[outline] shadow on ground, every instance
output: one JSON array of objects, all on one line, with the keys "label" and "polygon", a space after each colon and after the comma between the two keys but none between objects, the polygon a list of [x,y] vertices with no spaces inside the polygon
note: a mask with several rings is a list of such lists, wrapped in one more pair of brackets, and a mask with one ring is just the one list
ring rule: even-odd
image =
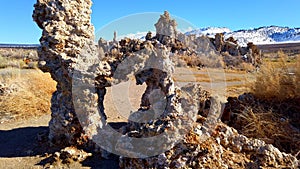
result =
[{"label": "shadow on ground", "polygon": [[[49,130],[49,128],[45,126],[38,127],[30,127],[20,128],[9,130],[0,130],[0,158],[7,158],[30,157],[34,157],[38,156],[43,158],[39,163],[33,165],[45,166],[50,163],[49,159],[43,155],[47,154],[51,154],[60,150],[49,146],[47,141],[47,137]],[[119,168],[119,163],[118,165],[119,158],[118,156],[111,154],[108,159],[104,159],[99,155],[101,154],[93,153],[93,156],[88,158],[81,164],[77,164],[76,167],[87,167],[93,169],[99,169],[97,168],[106,169],[115,169]],[[114,129],[118,129],[128,123],[109,123]]]},{"label": "shadow on ground", "polygon": [[0,130],[0,157],[26,157],[31,156],[42,155],[46,153],[46,152],[49,153],[48,145],[43,145],[43,143],[38,141],[38,136],[40,136],[39,140],[40,139],[44,139],[42,137],[48,133],[48,127],[44,126],[40,126],[42,127],[30,127],[20,128],[9,130]]},{"label": "shadow on ground", "polygon": [[[37,165],[44,166],[50,163],[48,158],[43,155],[47,154],[51,154],[60,150],[49,146],[47,139],[49,128],[46,126],[41,126],[39,127],[28,127],[20,128],[9,130],[0,130],[0,158],[7,158],[30,157],[34,157],[38,156],[44,158],[40,162],[33,165]],[[108,159],[104,159],[99,155],[101,154],[93,153],[93,156],[88,158],[81,164],[76,167],[88,167],[92,169],[99,169],[97,168],[106,169],[115,169],[119,168],[119,157],[115,155],[111,154]],[[128,123],[109,123],[114,129],[118,129],[127,124]]]}]

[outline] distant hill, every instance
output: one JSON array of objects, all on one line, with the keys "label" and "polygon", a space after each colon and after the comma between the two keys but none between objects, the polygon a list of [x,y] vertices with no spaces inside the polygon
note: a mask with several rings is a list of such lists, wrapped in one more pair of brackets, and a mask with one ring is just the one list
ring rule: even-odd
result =
[{"label": "distant hill", "polygon": [[224,34],[232,32],[229,28],[223,27],[207,27],[205,28],[201,28],[193,30],[186,32],[184,33],[187,35],[195,35],[199,36],[206,35],[204,36],[214,37],[216,33],[224,33]]},{"label": "distant hill", "polygon": [[270,26],[266,27],[262,27],[253,29],[245,30],[231,31],[230,29],[226,28],[217,28],[213,27],[203,28],[198,29],[187,32],[184,34],[190,35],[194,35],[198,36],[205,35],[211,37],[212,37],[217,33],[224,33],[225,37],[226,38],[233,37],[238,40],[238,43],[242,46],[247,46],[245,45],[249,42],[253,42],[255,44],[268,44],[285,43],[289,43],[300,42],[300,28],[278,27],[280,26]]},{"label": "distant hill", "polygon": [[[284,43],[300,43],[300,28],[294,28],[275,26],[268,26],[252,29],[247,29],[243,30],[233,31],[225,27],[213,27],[201,28],[190,31],[184,33],[187,35],[193,35],[200,36],[205,35],[213,38],[216,33],[224,33],[225,38],[232,37],[236,39],[241,46],[246,46],[248,42],[252,42],[258,45],[268,45]],[[39,47],[39,44],[0,44],[0,48],[35,48]],[[135,34],[130,34],[118,37],[121,38],[127,37],[132,38],[143,39],[147,32],[139,32]]]},{"label": "distant hill", "polygon": [[0,42],[0,48],[17,48],[30,49],[34,49],[39,47],[41,45],[37,44],[1,44]]}]

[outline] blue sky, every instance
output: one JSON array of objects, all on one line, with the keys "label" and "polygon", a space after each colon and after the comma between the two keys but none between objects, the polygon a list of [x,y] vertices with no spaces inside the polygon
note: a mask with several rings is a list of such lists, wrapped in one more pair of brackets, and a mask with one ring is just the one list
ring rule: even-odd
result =
[{"label": "blue sky", "polygon": [[[130,33],[129,30],[133,33],[140,31],[147,31],[153,29],[153,25],[160,14],[167,10],[173,15],[182,18],[180,22],[190,23],[194,27],[206,27],[210,26],[219,27],[227,27],[233,30],[253,28],[272,25],[295,27],[300,27],[300,12],[299,8],[300,4],[300,0],[228,0],[224,1],[220,0],[173,0],[175,1],[159,0],[144,1],[138,0],[117,0],[113,1],[94,0],[92,19],[96,32],[103,32],[107,28],[111,28],[108,30],[116,29],[121,32],[125,32]],[[0,43],[39,43],[39,39],[41,35],[41,31],[33,21],[31,17],[35,0],[2,0],[0,4],[0,19],[1,23],[0,32]],[[139,13],[144,15],[131,15]],[[118,30],[120,26],[123,30]],[[129,15],[131,17],[125,17]]]}]

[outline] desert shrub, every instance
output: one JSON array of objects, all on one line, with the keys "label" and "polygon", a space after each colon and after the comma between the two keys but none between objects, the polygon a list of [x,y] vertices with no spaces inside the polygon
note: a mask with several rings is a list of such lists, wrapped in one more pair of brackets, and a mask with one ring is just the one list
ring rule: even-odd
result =
[{"label": "desert shrub", "polygon": [[300,87],[298,83],[300,80],[300,57],[293,61],[292,65],[289,57],[282,52],[277,52],[278,57],[276,61],[269,60],[265,60],[256,76],[256,78],[251,87],[252,93],[241,95],[237,98],[229,98],[225,110],[230,112],[231,118],[227,123],[236,129],[242,134],[248,137],[261,139],[268,143],[272,144],[283,152],[291,153],[296,156],[300,153],[300,136],[299,109]]},{"label": "desert shrub", "polygon": [[263,99],[285,100],[291,98],[299,98],[300,94],[299,93],[299,84],[298,84],[300,77],[299,69],[300,69],[300,60],[299,56],[295,65],[295,73],[290,72],[290,69],[288,65],[288,56],[283,53],[284,52],[279,52],[278,55],[279,58],[277,63],[275,64],[271,62],[265,62],[261,67],[260,72],[256,75],[256,80],[252,86],[252,91],[256,97]]},{"label": "desert shrub", "polygon": [[38,60],[38,56],[37,51],[36,49],[26,49],[10,48],[1,48],[0,50],[0,54],[4,57],[18,59],[22,60],[22,59],[26,57],[26,58],[30,58],[32,60],[36,61]]},{"label": "desert shrub", "polygon": [[[221,56],[217,55],[203,55],[205,54],[198,55],[194,54],[189,56],[185,55],[181,55],[179,58],[185,62],[187,66],[194,67],[201,67],[218,68],[224,68],[224,64],[225,65]],[[184,65],[183,63],[180,64]]]},{"label": "desert shrub", "polygon": [[[187,66],[194,67],[202,67],[203,64],[202,63],[199,57],[196,55],[186,56],[188,55],[184,55],[180,56],[180,59],[184,61],[185,62]],[[184,65],[183,63],[182,65]]]},{"label": "desert shrub", "polygon": [[238,69],[244,71],[248,72],[252,72],[256,70],[255,65],[254,67],[251,63],[241,62],[237,67]]},{"label": "desert shrub", "polygon": [[5,68],[8,62],[8,60],[4,57],[0,55],[0,68]]},{"label": "desert shrub", "polygon": [[56,83],[51,78],[50,74],[43,73],[38,70],[28,70],[22,69],[9,68],[5,69],[0,69],[0,84],[6,87],[13,92],[9,92],[3,95],[0,95],[0,122],[5,121],[1,115],[9,116],[9,119],[18,119],[22,118],[35,117],[49,113],[50,113],[50,102],[51,96],[55,89]]},{"label": "desert shrub", "polygon": [[0,68],[6,68],[10,67],[15,68],[23,68],[25,65],[26,64],[22,61],[24,60],[15,59],[6,57],[0,56]]},{"label": "desert shrub", "polygon": [[36,61],[31,61],[27,63],[22,59],[17,59],[8,57],[4,57],[0,55],[0,69],[7,68],[12,68],[29,69],[36,69],[38,68],[37,63]]},{"label": "desert shrub", "polygon": [[250,93],[246,93],[237,97],[229,97],[225,107],[226,114],[230,114],[230,118],[227,122],[225,117],[221,119],[231,126],[238,130],[238,132],[248,137],[264,140],[266,143],[271,144],[283,151],[294,155],[300,152],[300,130],[299,117],[298,113],[300,108],[298,99],[291,99],[283,101],[278,101],[274,100],[270,101],[258,99],[254,95]]},{"label": "desert shrub", "polygon": [[288,118],[281,114],[280,114],[274,110],[266,110],[260,106],[247,106],[243,108],[245,109],[241,109],[239,113],[235,114],[237,115],[235,122],[242,127],[235,126],[240,133],[248,137],[260,139],[264,140],[267,143],[272,144],[276,147],[285,152],[295,154],[300,151],[300,139],[299,130],[292,126],[292,122]]},{"label": "desert shrub", "polygon": [[219,55],[208,55],[210,56],[204,55],[200,55],[199,57],[205,67],[216,68],[224,68],[225,66],[225,64],[222,57]]},{"label": "desert shrub", "polygon": [[10,84],[11,82],[12,81],[13,81],[20,77],[20,69],[12,68],[8,68],[4,69],[1,69],[0,72],[0,83],[3,84]]}]

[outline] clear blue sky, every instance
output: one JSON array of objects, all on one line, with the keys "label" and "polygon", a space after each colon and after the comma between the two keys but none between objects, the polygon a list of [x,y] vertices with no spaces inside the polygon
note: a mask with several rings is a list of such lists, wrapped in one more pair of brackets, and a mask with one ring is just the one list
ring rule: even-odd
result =
[{"label": "clear blue sky", "polygon": [[[118,19],[132,14],[150,12],[156,12],[163,13],[166,9],[173,15],[184,19],[191,23],[196,27],[206,27],[210,26],[221,27],[227,27],[233,30],[253,28],[272,25],[295,27],[300,27],[300,0],[294,0],[223,0],[177,0],[173,1],[161,0],[141,1],[143,0],[117,0],[113,1],[99,0],[94,0],[92,20],[96,30],[101,30],[106,25]],[[33,21],[31,17],[35,0],[1,0],[0,7],[0,19],[1,23],[0,32],[0,43],[39,43],[39,37],[42,35],[40,30]],[[153,25],[153,19],[143,19],[144,23],[136,23],[131,20],[129,28],[141,29],[149,25]],[[113,23],[109,25],[113,28]],[[139,30],[142,31],[148,31],[146,30]],[[144,28],[151,29],[153,28]]]}]

